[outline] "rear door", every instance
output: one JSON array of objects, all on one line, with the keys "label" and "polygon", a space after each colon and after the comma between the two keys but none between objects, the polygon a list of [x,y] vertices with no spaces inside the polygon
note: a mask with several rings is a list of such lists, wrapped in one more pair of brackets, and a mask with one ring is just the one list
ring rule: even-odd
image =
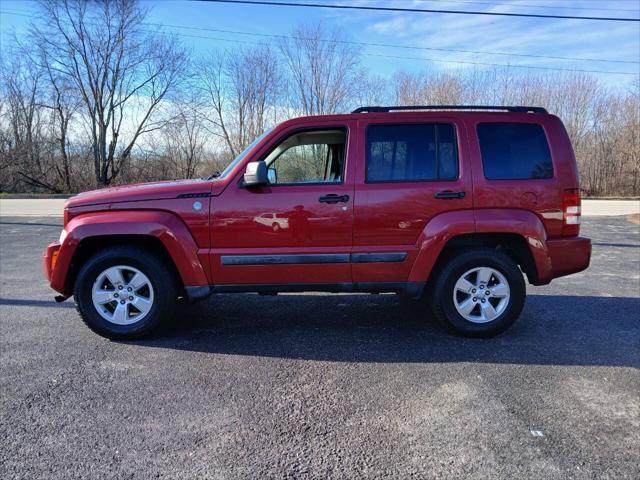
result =
[{"label": "rear door", "polygon": [[352,272],[354,282],[391,282],[406,281],[418,250],[416,243],[426,224],[437,215],[446,211],[472,208],[471,171],[463,160],[468,156],[465,124],[450,116],[434,114],[408,115],[398,114],[398,119],[390,123],[389,115],[359,121],[360,140],[356,183],[354,221],[354,240]]}]

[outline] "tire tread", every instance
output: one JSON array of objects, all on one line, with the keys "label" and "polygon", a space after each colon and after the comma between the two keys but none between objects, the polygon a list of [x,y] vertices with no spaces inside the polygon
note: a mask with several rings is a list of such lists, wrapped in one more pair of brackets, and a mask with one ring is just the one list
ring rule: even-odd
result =
[{"label": "tire tread", "polygon": [[[526,288],[523,276],[517,264],[506,254],[498,250],[487,247],[477,247],[451,256],[434,274],[436,278],[433,286],[430,290],[430,303],[432,312],[438,323],[448,330],[459,335],[473,337],[487,337],[494,336],[502,332],[512,325],[521,313],[526,295]],[[510,303],[506,310],[496,321],[485,324],[476,324],[466,321],[460,316],[459,318],[469,325],[464,326],[455,323],[449,316],[446,310],[450,293],[447,285],[461,268],[470,263],[488,261],[501,269],[510,285],[511,294]]]}]

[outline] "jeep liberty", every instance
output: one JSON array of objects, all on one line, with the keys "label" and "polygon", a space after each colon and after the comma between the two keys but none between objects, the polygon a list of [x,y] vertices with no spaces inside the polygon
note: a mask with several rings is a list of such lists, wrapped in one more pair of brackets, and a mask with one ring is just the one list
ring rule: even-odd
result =
[{"label": "jeep liberty", "polygon": [[172,316],[179,299],[199,300],[213,293],[255,292],[265,294],[281,292],[396,292],[419,300],[420,315],[430,310],[434,317],[456,334],[485,337],[503,331],[517,319],[523,309],[526,292],[524,274],[530,285],[547,285],[552,279],[587,269],[590,260],[591,240],[579,236],[581,207],[578,171],[570,141],[561,120],[539,107],[443,106],[362,107],[349,114],[304,117],[283,122],[256,139],[223,172],[205,179],[161,182],[116,187],[82,193],[65,201],[64,226],[59,241],[48,246],[43,259],[44,273],[60,302],[73,295],[82,320],[95,332],[109,338],[141,338]]}]

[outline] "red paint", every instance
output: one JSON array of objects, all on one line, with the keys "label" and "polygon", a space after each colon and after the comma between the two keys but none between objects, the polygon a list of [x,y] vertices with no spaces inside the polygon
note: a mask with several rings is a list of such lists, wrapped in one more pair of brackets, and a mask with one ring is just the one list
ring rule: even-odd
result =
[{"label": "red paint", "polygon": [[[52,289],[65,294],[66,276],[77,248],[83,240],[104,235],[134,235],[155,237],[160,240],[172,258],[185,286],[205,285],[210,282],[198,257],[198,246],[189,230],[181,218],[169,212],[150,210],[132,210],[112,211],[107,210],[75,215],[65,227],[67,235],[61,245],[53,244],[49,246],[45,255],[45,262],[50,262],[52,250],[59,249],[56,266],[48,276]],[[44,271],[48,271],[50,267],[46,266]]]},{"label": "red paint", "polygon": [[[311,124],[317,128],[343,128],[347,130],[346,163],[342,184],[277,185],[246,188],[241,185],[244,168],[236,169],[236,174],[228,181],[225,190],[213,199],[210,260],[214,284],[307,283],[342,283],[351,281],[351,266],[347,263],[335,263],[304,265],[259,265],[237,266],[221,265],[220,255],[241,255],[323,253],[349,253],[352,245],[353,211],[353,202],[331,204],[321,203],[317,200],[322,196],[330,194],[354,196],[354,179],[356,162],[348,160],[357,157],[357,125],[355,121],[339,117],[340,121],[325,121],[317,119]],[[275,129],[250,160],[262,159],[274,145],[285,138],[308,126],[307,122],[289,121]]]},{"label": "red paint", "polygon": [[[579,237],[577,227],[565,228],[567,192],[579,188],[575,159],[564,127],[557,117],[544,114],[481,112],[396,112],[353,114],[298,118],[278,125],[222,179],[148,183],[88,192],[69,199],[65,206],[65,229],[68,233],[62,244],[51,244],[43,256],[43,270],[53,289],[64,293],[67,272],[81,241],[101,235],[146,235],[158,238],[169,252],[185,286],[237,284],[336,283],[365,282],[425,282],[447,242],[459,235],[482,233],[511,233],[524,238],[534,259],[540,283],[587,268],[590,256],[590,240]],[[366,128],[371,124],[446,123],[454,125],[458,144],[459,174],[458,180],[429,182],[367,183],[365,177]],[[346,161],[342,184],[275,185],[245,188],[241,182],[247,162],[260,160],[277,144],[292,133],[309,128],[341,128],[347,130]],[[481,122],[531,122],[541,124],[548,139],[555,170],[554,178],[541,180],[485,180],[476,129]],[[222,265],[222,255],[337,254],[407,252],[406,258],[400,262],[243,265]],[[350,195],[347,203],[327,204],[318,202],[318,198],[327,194]],[[464,199],[436,200],[433,195],[444,190],[465,191]],[[53,270],[50,261],[56,251],[59,257]]]},{"label": "red paint", "polygon": [[512,208],[504,208],[502,209],[480,209],[475,211],[476,233],[491,233],[500,232],[517,234],[525,239],[534,260],[538,274],[538,279],[541,284],[546,284],[554,277],[552,264],[547,251],[547,234],[542,221],[536,214],[528,210]]},{"label": "red paint", "polygon": [[554,239],[547,242],[548,251],[552,266],[552,276],[554,278],[582,271],[588,268],[590,262],[591,252],[591,243],[590,239],[582,237],[575,237],[566,239]]},{"label": "red paint", "polygon": [[[460,162],[458,179],[453,181],[425,181],[378,183],[367,183],[365,177],[366,130],[370,125],[391,124],[413,124],[424,121],[454,125],[457,138],[459,158],[468,158],[468,147],[466,125],[455,115],[444,112],[439,114],[410,113],[364,115],[359,124],[360,129],[358,165],[356,179],[354,233],[354,251],[376,251],[377,247],[391,246],[390,251],[404,250],[412,252],[402,264],[386,264],[374,263],[353,265],[353,273],[354,281],[416,281],[410,275],[414,267],[416,257],[420,258],[418,265],[422,265],[422,236],[427,224],[436,217],[446,212],[473,209],[470,166],[465,162]],[[463,199],[435,200],[434,194],[443,190],[465,191],[466,195]],[[430,268],[419,275],[424,281],[429,273]],[[453,225],[451,231],[456,231]]]},{"label": "red paint", "polygon": [[[499,209],[506,208],[526,210],[535,213],[540,219],[550,237],[561,236],[563,221],[563,194],[565,189],[579,188],[577,169],[573,152],[567,134],[559,118],[551,115],[512,113],[507,114],[497,113],[484,113],[478,114],[464,113],[470,134],[469,139],[470,152],[469,159],[473,172],[473,191],[476,208],[482,209],[487,208]],[[549,179],[523,180],[486,180],[483,174],[482,161],[478,139],[475,134],[478,123],[536,123],[541,125],[546,134],[554,166],[554,177]]]},{"label": "red paint", "polygon": [[408,280],[414,282],[426,282],[436,262],[439,255],[448,241],[457,236],[475,233],[475,227],[473,210],[460,210],[441,214],[431,220],[425,227],[418,239],[417,246],[419,253],[415,263],[412,266]]}]

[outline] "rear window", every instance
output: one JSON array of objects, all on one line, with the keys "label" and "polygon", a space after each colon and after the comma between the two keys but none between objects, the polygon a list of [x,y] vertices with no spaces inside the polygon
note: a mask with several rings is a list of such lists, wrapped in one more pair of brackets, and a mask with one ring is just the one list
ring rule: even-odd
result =
[{"label": "rear window", "polygon": [[367,130],[367,139],[366,178],[367,182],[387,182],[453,180],[458,177],[458,169],[457,148],[454,127],[449,124],[412,124],[410,125],[370,125]]},{"label": "rear window", "polygon": [[492,180],[528,179],[544,179],[553,177],[553,166],[546,136],[541,126],[537,124],[516,123],[512,124],[487,124],[479,124],[477,128],[481,151],[485,178]]}]

